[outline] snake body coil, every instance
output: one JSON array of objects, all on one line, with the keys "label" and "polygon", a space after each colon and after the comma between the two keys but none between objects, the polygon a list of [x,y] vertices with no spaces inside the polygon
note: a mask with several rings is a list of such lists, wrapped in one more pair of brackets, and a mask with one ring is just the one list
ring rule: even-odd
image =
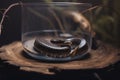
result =
[{"label": "snake body coil", "polygon": [[49,39],[45,38],[37,38],[34,43],[34,49],[37,51],[41,54],[49,57],[56,58],[62,58],[69,57],[81,54],[82,54],[84,50],[85,52],[88,48],[86,41],[86,40],[78,38],[69,38],[65,39],[61,38],[53,38]]}]

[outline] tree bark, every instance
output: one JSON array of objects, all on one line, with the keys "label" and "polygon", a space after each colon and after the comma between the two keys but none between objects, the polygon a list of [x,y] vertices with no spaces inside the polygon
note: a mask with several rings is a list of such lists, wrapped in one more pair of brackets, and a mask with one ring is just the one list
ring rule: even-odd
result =
[{"label": "tree bark", "polygon": [[120,60],[120,49],[115,48],[110,45],[100,42],[99,48],[95,50],[91,50],[87,55],[82,58],[83,59],[68,62],[60,63],[45,62],[31,58],[28,56],[26,54],[23,50],[23,47],[21,42],[14,42],[8,45],[6,45],[0,48],[0,59],[5,60],[5,62],[6,62],[13,65],[20,67],[21,70],[30,71],[46,74],[54,74],[57,69],[57,71],[60,70],[74,70],[93,69],[97,69],[104,68],[117,62]]}]

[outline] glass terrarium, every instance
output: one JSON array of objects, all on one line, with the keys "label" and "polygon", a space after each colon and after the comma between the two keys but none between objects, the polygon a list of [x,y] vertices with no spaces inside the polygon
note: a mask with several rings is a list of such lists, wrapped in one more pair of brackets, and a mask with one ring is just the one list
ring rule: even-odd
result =
[{"label": "glass terrarium", "polygon": [[46,61],[69,61],[77,59],[79,59],[85,55],[86,54],[87,54],[91,47],[91,27],[90,23],[91,17],[91,13],[89,9],[91,6],[90,4],[86,3],[82,3],[64,2],[53,2],[49,3],[26,3],[22,4],[22,42],[25,52],[30,56],[36,59],[38,59]]}]

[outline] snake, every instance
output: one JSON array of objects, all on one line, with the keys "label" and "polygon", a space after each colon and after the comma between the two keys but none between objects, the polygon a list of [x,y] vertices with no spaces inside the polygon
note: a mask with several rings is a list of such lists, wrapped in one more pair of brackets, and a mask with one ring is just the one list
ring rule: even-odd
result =
[{"label": "snake", "polygon": [[35,50],[41,54],[48,57],[55,58],[64,58],[73,56],[73,57],[77,55],[83,54],[88,48],[86,40],[82,38],[71,37],[69,38],[59,38],[53,37],[55,38],[51,37],[47,38],[49,37],[39,37],[38,39],[37,37],[34,43],[34,50]]}]

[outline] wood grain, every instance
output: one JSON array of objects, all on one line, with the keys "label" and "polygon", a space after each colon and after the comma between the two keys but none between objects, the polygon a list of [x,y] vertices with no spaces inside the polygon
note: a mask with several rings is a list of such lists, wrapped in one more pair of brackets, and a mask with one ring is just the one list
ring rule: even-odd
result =
[{"label": "wood grain", "polygon": [[79,60],[67,62],[61,63],[59,63],[45,62],[33,59],[26,55],[26,54],[23,50],[22,43],[18,41],[16,42],[14,42],[8,45],[6,45],[0,48],[0,59],[5,60],[5,62],[6,62],[13,65],[20,67],[21,70],[30,71],[36,72],[44,74],[55,74],[54,70],[73,70],[90,69],[95,69],[104,68],[117,62],[120,60],[120,49],[115,48],[107,44],[100,43],[100,45],[98,49],[96,50],[91,50],[90,53],[89,53],[81,59]]}]

